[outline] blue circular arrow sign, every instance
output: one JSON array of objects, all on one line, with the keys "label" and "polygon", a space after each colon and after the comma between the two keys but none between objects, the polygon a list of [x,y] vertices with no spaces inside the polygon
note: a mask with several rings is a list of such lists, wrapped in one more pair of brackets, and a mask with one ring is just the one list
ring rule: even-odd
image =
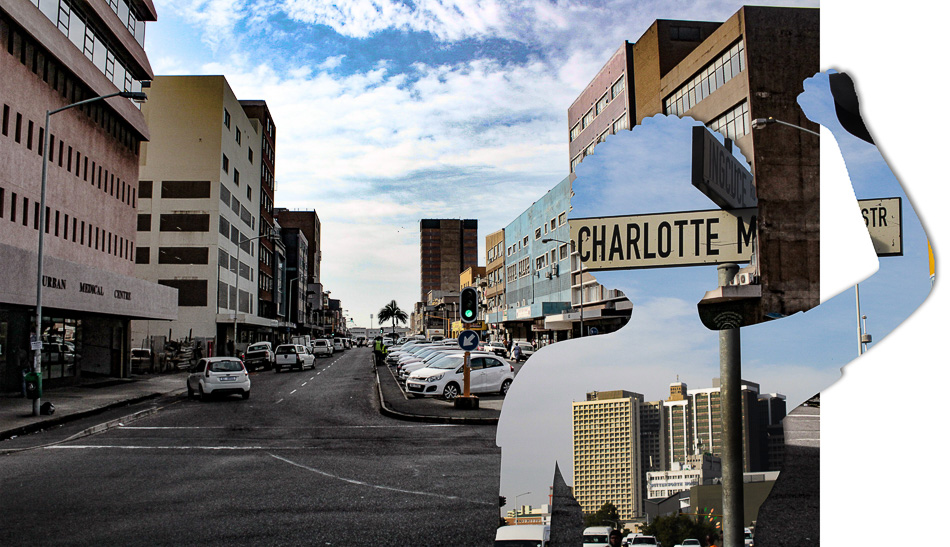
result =
[{"label": "blue circular arrow sign", "polygon": [[478,333],[472,330],[465,330],[459,335],[458,341],[460,348],[466,351],[472,351],[477,348],[480,340]]}]

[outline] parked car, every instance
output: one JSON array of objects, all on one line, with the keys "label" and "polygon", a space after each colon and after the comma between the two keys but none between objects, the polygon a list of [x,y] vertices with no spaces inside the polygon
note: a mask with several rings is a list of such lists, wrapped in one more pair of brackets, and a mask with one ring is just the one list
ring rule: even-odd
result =
[{"label": "parked car", "polygon": [[344,344],[341,338],[333,338],[332,341],[332,345],[334,352],[339,352],[344,351]]},{"label": "parked car", "polygon": [[527,342],[517,342],[513,343],[511,352],[509,352],[509,358],[514,360],[514,349],[516,344],[521,350],[521,356],[519,361],[526,361],[532,354],[533,356],[535,350],[531,344]]},{"label": "parked car", "polygon": [[501,357],[507,357],[508,350],[503,343],[499,342],[490,342],[483,345],[483,350],[493,353]]},{"label": "parked car", "polygon": [[597,547],[601,545],[607,545],[610,532],[611,532],[612,528],[608,526],[595,526],[585,528],[583,532],[583,547]]},{"label": "parked car", "polygon": [[637,545],[647,545],[657,547],[661,546],[657,539],[653,536],[643,535],[638,535],[634,537],[628,544],[632,546]]},{"label": "parked car", "polygon": [[276,356],[275,371],[280,372],[285,367],[292,369],[297,368],[303,370],[308,367],[315,368],[315,358],[305,346],[297,344],[285,344],[277,347],[275,352]]},{"label": "parked car", "polygon": [[250,395],[250,378],[243,362],[235,357],[210,357],[201,359],[189,369],[189,374],[186,380],[187,393],[189,398],[193,397],[197,393],[201,400],[205,400],[213,394],[231,394],[240,393],[244,399],[248,399]]},{"label": "parked car", "polygon": [[315,357],[331,357],[334,351],[330,340],[324,339],[316,339],[311,341],[312,352]]},{"label": "parked car", "polygon": [[[440,396],[450,401],[463,393],[463,373],[464,355],[452,355],[428,367],[412,372],[406,380],[406,391],[413,395]],[[471,393],[480,393],[495,392],[505,395],[514,378],[514,367],[499,358],[486,354],[471,357],[470,388]]]},{"label": "parked car", "polygon": [[550,525],[519,525],[517,526],[504,526],[497,529],[494,547],[546,547],[550,539]]},{"label": "parked car", "polygon": [[259,367],[263,367],[266,371],[272,368],[276,359],[271,342],[266,341],[259,342],[249,345],[242,355],[242,359],[245,365],[248,370],[254,370]]},{"label": "parked car", "polygon": [[701,547],[701,542],[697,539],[685,539],[680,543],[675,547]]}]

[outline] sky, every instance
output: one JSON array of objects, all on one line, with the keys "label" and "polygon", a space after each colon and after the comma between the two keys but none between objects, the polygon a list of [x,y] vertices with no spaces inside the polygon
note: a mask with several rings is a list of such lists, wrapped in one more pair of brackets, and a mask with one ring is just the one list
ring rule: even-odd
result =
[{"label": "sky", "polygon": [[[306,1],[157,1],[159,21],[149,24],[145,45],[156,74],[224,74],[240,99],[266,99],[277,124],[277,206],[316,209],[323,223],[323,281],[362,327],[391,298],[409,310],[419,293],[418,222],[420,218],[478,218],[481,236],[505,226],[568,172],[566,108],[623,40],[635,41],[653,19],[668,17],[722,20],[738,10],[739,2],[417,2],[409,6],[394,2],[349,2],[344,10]],[[851,531],[867,523],[867,507],[889,507],[897,497],[927,499],[941,480],[889,481],[889,474],[919,463],[916,453],[942,454],[942,436],[933,434],[934,421],[923,417],[944,415],[940,397],[927,396],[950,381],[945,360],[933,349],[944,337],[946,295],[939,280],[919,311],[901,325],[901,319],[922,297],[918,289],[900,312],[886,289],[905,280],[884,258],[877,274],[861,285],[863,309],[875,341],[869,353],[849,366],[856,353],[853,294],[846,291],[800,318],[822,322],[824,337],[840,339],[822,352],[823,366],[803,357],[810,374],[821,368],[819,383],[844,378],[822,392],[822,536],[830,544],[847,544]],[[940,126],[906,99],[924,89],[940,89],[942,74],[931,69],[932,58],[907,52],[940,49],[948,8],[917,0],[896,4],[874,0],[857,12],[848,1],[823,2],[821,67],[846,70],[856,78],[865,117],[890,166],[907,187],[908,201],[918,209],[931,237],[940,270],[940,237],[950,232],[942,205],[947,197]],[[757,349],[754,335],[743,337],[743,358],[757,373],[746,377],[795,401],[808,389],[774,379],[765,371],[771,362],[787,365],[800,353],[815,352],[797,316],[753,328],[778,329],[761,338],[784,336],[783,344]],[[879,162],[861,163],[853,158],[871,153],[865,145],[838,137],[859,198],[895,194],[890,186],[865,188],[866,182],[886,179]],[[690,386],[708,386],[711,363],[703,356],[696,371],[683,372]],[[900,532],[907,540],[929,538],[936,530],[921,522]],[[662,397],[666,378],[642,390],[648,400]],[[686,310],[670,305],[668,321],[686,317]],[[708,354],[708,340],[696,340],[697,350]]]}]

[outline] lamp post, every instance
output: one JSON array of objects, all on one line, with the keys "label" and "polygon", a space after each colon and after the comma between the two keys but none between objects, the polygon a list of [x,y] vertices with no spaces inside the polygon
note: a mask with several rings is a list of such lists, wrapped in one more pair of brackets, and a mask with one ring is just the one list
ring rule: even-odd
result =
[{"label": "lamp post", "polygon": [[[584,338],[583,299],[583,263],[578,254],[580,278],[579,305],[580,319],[580,336]],[[568,242],[553,238],[542,239],[542,243],[546,243],[554,241],[564,244],[570,244],[572,255],[576,254],[574,241],[572,240]]]},{"label": "lamp post", "polygon": [[[36,288],[36,328],[35,332],[33,373],[41,374],[42,350],[42,288],[45,226],[46,222],[46,195],[48,175],[48,164],[51,157],[50,117],[54,114],[74,107],[118,96],[129,99],[143,101],[147,100],[147,95],[143,92],[122,91],[95,97],[74,103],[55,109],[46,111],[44,135],[42,146],[42,167],[39,218]],[[33,416],[40,416],[41,401],[39,397],[33,400]],[[40,375],[39,380],[40,387],[43,381]]]}]

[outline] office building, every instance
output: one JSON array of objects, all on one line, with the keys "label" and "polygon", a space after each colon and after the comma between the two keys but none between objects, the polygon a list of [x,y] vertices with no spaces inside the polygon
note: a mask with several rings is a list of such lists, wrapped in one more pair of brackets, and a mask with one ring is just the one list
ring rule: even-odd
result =
[{"label": "office building", "polygon": [[301,270],[293,269],[297,266],[290,266],[288,285],[292,277],[297,279],[294,286],[295,294],[294,299],[298,300],[297,309],[303,313],[291,313],[291,317],[298,317],[300,320],[293,321],[298,333],[315,335],[330,334],[324,331],[320,317],[325,311],[322,304],[323,285],[321,281],[320,270],[322,257],[321,246],[321,223],[316,211],[310,210],[292,211],[282,208],[273,209],[273,215],[282,230],[295,229],[305,241],[305,256],[301,257],[306,267]]},{"label": "office building", "polygon": [[714,479],[721,479],[722,475],[721,462],[720,458],[709,454],[701,454],[688,456],[685,463],[674,462],[668,470],[646,472],[647,498],[653,500],[660,498],[667,498],[680,492],[687,491],[692,487],[712,483]]},{"label": "office building", "polygon": [[643,483],[640,412],[643,401],[643,395],[626,391],[589,392],[585,401],[572,403],[573,429],[573,456],[574,496],[584,513],[593,513],[609,502],[615,506],[622,520],[629,520],[642,515]]},{"label": "office building", "polygon": [[420,300],[426,302],[428,291],[458,291],[459,274],[467,268],[478,265],[477,220],[471,219],[464,220],[454,219],[421,219],[420,224],[421,287]]},{"label": "office building", "polygon": [[569,320],[552,323],[545,320],[547,316],[566,313],[570,308],[569,241],[570,236],[567,220],[571,196],[571,179],[565,178],[535,202],[504,229],[505,247],[505,298],[506,309],[496,321],[500,319],[512,340],[549,342],[567,338],[573,324]]},{"label": "office building", "polygon": [[[46,113],[78,102],[126,91],[141,92],[143,83],[154,76],[144,49],[145,24],[157,19],[151,0],[79,3],[65,0],[6,0],[0,3],[0,109],[0,315],[0,392],[21,391],[22,370],[33,368],[31,337],[35,329],[38,284],[42,289],[41,345],[43,382],[48,387],[77,383],[82,376],[126,376],[130,373],[130,319],[174,320],[177,312],[175,289],[135,278],[135,266],[140,144],[149,139],[149,129],[137,103],[116,96],[50,115],[48,136],[45,127]],[[37,272],[40,233],[43,237],[43,277]],[[48,169],[44,210],[41,185],[44,160]]]},{"label": "office building", "polygon": [[170,332],[173,340],[193,338],[207,344],[206,355],[223,354],[230,340],[238,353],[249,343],[272,339],[278,321],[258,315],[258,272],[260,240],[272,234],[260,234],[262,124],[248,116],[223,76],[161,76],[154,79],[144,111],[153,140],[143,147],[139,204],[136,273],[143,278],[179,289],[179,318],[170,325],[135,322],[135,339]]},{"label": "office building", "polygon": [[778,126],[752,132],[751,119],[770,117],[816,131],[819,126],[808,120],[795,100],[803,90],[803,81],[819,71],[819,9],[745,6],[724,22],[656,20],[635,43],[624,42],[568,109],[569,163],[571,172],[611,134],[639,125],[644,118],[660,114],[692,117],[733,140],[752,166],[758,201],[758,225],[769,229],[758,231],[758,279],[761,292],[744,321],[748,324],[809,309],[819,303],[819,160],[818,139],[796,129]]},{"label": "office building", "polygon": [[504,229],[500,229],[485,237],[486,261],[486,272],[487,286],[484,293],[486,314],[485,320],[488,324],[489,334],[492,340],[499,341],[505,339],[507,335],[504,330],[500,315],[506,309],[505,302],[505,246]]}]

